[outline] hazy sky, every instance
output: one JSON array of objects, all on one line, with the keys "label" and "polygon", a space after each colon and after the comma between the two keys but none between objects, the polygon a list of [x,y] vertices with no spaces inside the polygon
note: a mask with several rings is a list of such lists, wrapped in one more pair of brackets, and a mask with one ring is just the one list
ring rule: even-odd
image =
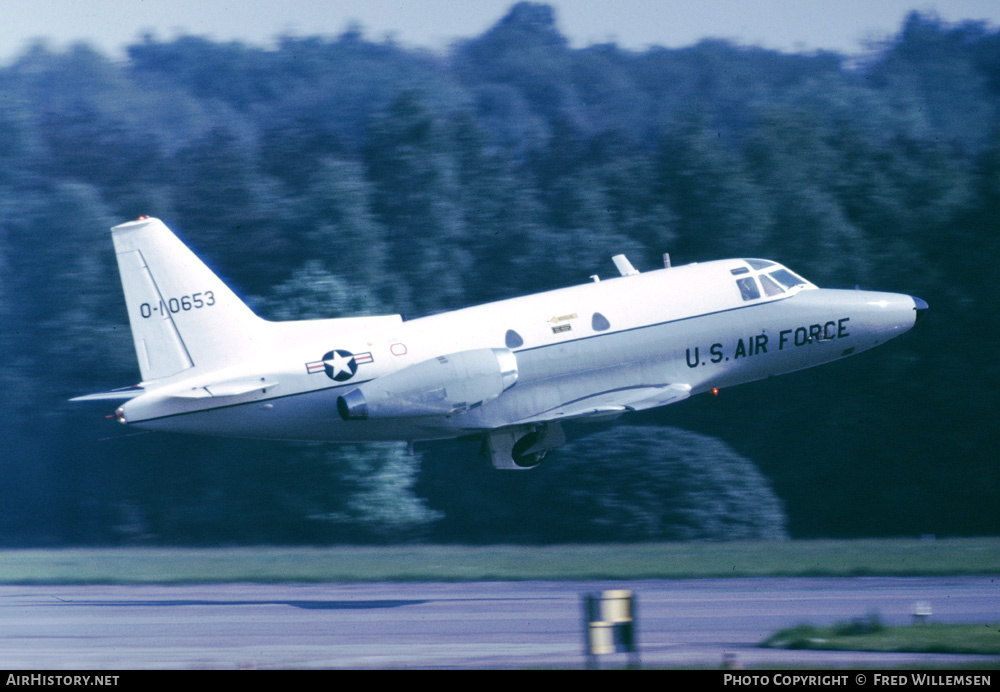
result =
[{"label": "hazy sky", "polygon": [[[268,46],[280,34],[337,36],[351,21],[358,21],[369,39],[380,40],[389,34],[403,45],[442,49],[456,39],[479,35],[505,14],[513,0],[0,0],[0,61],[7,63],[36,38],[46,38],[54,48],[63,48],[75,40],[85,40],[110,55],[119,56],[121,48],[149,30],[164,40],[184,32]],[[642,49],[653,44],[671,47],[689,45],[704,37],[718,37],[787,51],[827,49],[848,53],[861,52],[865,41],[894,35],[908,10],[934,11],[948,22],[979,18],[1000,25],[1000,1],[986,0],[548,0],[556,8],[559,27],[575,46],[614,41],[627,48]]]}]

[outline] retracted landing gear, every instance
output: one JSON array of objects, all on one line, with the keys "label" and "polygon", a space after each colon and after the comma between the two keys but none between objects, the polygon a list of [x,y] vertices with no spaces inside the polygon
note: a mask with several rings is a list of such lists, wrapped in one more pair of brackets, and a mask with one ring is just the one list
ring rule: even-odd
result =
[{"label": "retracted landing gear", "polygon": [[551,449],[565,442],[566,438],[560,423],[548,423],[535,426],[522,426],[493,431],[484,439],[482,453],[496,469],[513,470],[524,470],[538,465]]}]

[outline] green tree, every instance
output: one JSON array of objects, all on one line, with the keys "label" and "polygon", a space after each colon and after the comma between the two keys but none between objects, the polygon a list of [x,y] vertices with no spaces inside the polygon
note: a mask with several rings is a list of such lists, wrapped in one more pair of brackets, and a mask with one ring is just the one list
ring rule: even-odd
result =
[{"label": "green tree", "polygon": [[319,260],[310,260],[284,282],[273,288],[267,296],[252,298],[253,303],[262,316],[279,321],[372,315],[385,313],[374,291],[354,285],[325,269]]},{"label": "green tree", "polygon": [[[621,426],[572,441],[552,452],[542,465],[527,472],[498,472],[483,461],[448,466],[448,474],[432,448],[425,453],[425,478],[417,488],[428,497],[429,505],[446,513],[440,531],[447,537],[472,537],[476,540],[537,542],[779,539],[787,537],[784,507],[753,463],[716,438],[668,427]],[[456,466],[462,471],[463,483],[457,488],[453,479]]]},{"label": "green tree", "polygon": [[307,255],[332,273],[356,283],[363,283],[378,296],[391,302],[405,292],[393,275],[394,267],[389,264],[389,248],[384,228],[375,220],[372,210],[372,187],[364,176],[363,166],[357,161],[328,159],[322,163],[312,185],[306,193],[308,214],[303,219],[304,228],[301,234]]},{"label": "green tree", "polygon": [[441,513],[430,509],[414,490],[421,461],[418,455],[409,456],[403,443],[331,446],[312,445],[305,448],[303,462],[321,465],[329,474],[329,491],[322,505],[305,518],[329,526],[335,537],[399,542],[427,536],[434,523],[442,517]]},{"label": "green tree", "polygon": [[387,112],[373,120],[365,153],[367,175],[374,187],[373,209],[378,220],[387,231],[394,260],[393,268],[404,277],[411,288],[419,286],[408,298],[408,304],[421,313],[461,306],[468,275],[472,268],[469,236],[456,200],[456,166],[439,124],[414,93],[407,92],[400,95]]},{"label": "green tree", "polygon": [[772,240],[774,219],[767,193],[751,176],[739,153],[722,141],[719,135],[693,119],[665,133],[657,153],[654,191],[677,217],[675,223],[678,255],[689,262],[704,258],[766,256]]}]

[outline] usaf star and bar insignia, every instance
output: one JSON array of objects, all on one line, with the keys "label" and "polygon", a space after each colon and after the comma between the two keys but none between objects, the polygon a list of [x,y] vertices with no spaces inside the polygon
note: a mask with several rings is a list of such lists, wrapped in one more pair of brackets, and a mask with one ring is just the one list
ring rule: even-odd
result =
[{"label": "usaf star and bar insignia", "polygon": [[305,363],[306,369],[309,374],[324,372],[330,379],[341,382],[351,379],[356,373],[359,365],[374,362],[371,352],[355,354],[345,350],[332,350],[324,355],[321,360]]}]

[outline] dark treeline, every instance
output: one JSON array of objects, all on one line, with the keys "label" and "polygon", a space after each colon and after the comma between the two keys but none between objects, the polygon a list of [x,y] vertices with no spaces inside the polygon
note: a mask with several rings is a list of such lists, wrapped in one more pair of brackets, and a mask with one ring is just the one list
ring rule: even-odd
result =
[{"label": "dark treeline", "polygon": [[[982,24],[946,25],[933,16],[912,14],[893,38],[852,60],[832,53],[790,55],[708,39],[690,48],[628,51],[611,44],[571,49],[547,6],[521,3],[487,32],[438,55],[371,41],[353,29],[336,38],[283,38],[273,50],[188,36],[165,42],[149,35],[116,62],[82,44],[59,53],[37,45],[0,70],[0,303],[5,444],[0,459],[0,542],[6,545],[139,542],[558,541],[991,534],[999,532],[997,273],[1000,202],[1000,33]],[[675,264],[727,257],[773,257],[822,286],[900,291],[923,297],[932,308],[918,329],[884,348],[825,367],[722,392],[597,428],[581,428],[536,471],[506,475],[489,469],[472,443],[427,444],[408,457],[404,447],[261,442],[131,433],[103,417],[102,405],[68,404],[68,397],[136,382],[138,374],[108,228],[142,214],[158,215],[181,235],[266,318],[281,319],[399,312],[412,316],[583,282],[593,273],[612,274],[610,256],[624,251],[639,269],[654,268],[669,251]]]}]

